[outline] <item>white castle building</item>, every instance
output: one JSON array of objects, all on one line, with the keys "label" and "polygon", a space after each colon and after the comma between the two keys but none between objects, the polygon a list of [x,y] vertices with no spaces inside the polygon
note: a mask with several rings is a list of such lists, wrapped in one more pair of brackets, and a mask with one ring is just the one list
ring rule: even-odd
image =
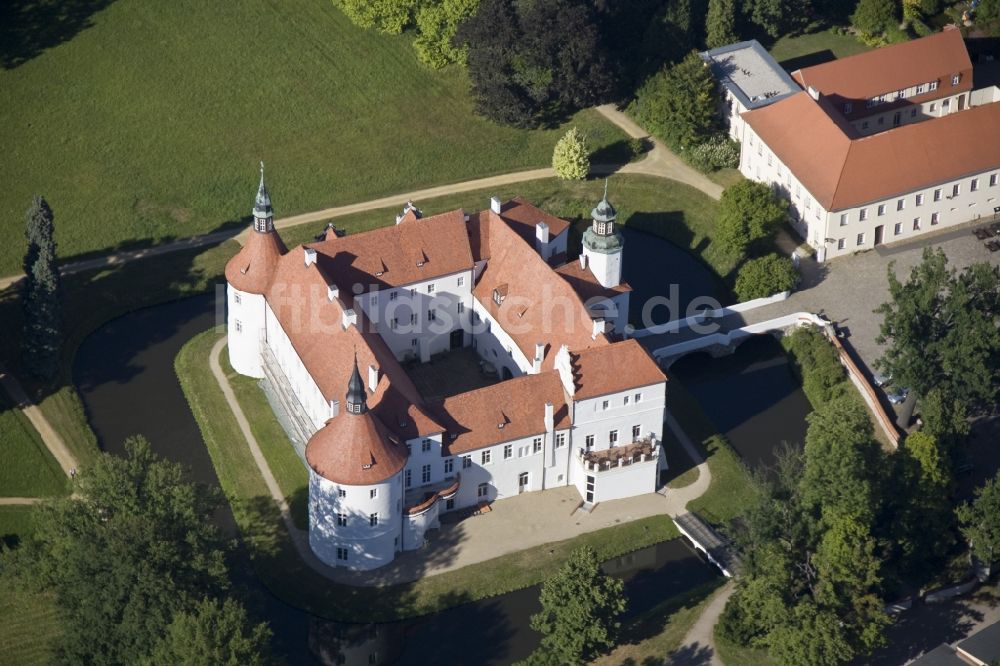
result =
[{"label": "white castle building", "polygon": [[1000,89],[992,85],[974,90],[972,63],[959,29],[946,29],[941,33],[794,71],[790,76],[754,41],[725,46],[701,54],[722,87],[722,110],[732,137],[741,142],[740,170],[746,178],[768,184],[789,200],[794,228],[816,251],[820,261],[1000,213]]},{"label": "white castle building", "polygon": [[[318,241],[287,250],[276,230],[262,167],[252,229],[244,247],[227,263],[229,355],[235,371],[266,380],[287,428],[302,441],[309,472],[309,531],[312,550],[327,564],[363,570],[384,566],[400,551],[418,549],[441,515],[522,493],[572,485],[589,504],[653,492],[666,463],[661,444],[667,378],[636,340],[620,340],[628,316],[629,285],[621,283],[623,243],[607,193],[594,210],[578,261],[566,262],[569,224],[517,198],[505,203],[493,198],[488,209],[473,214],[458,210],[427,218],[409,204],[392,226],[344,237],[331,227]],[[448,351],[478,359],[479,370],[496,378],[444,377],[439,381],[469,379],[480,388],[453,390],[427,383],[425,371]],[[413,375],[425,378],[419,390]]]}]

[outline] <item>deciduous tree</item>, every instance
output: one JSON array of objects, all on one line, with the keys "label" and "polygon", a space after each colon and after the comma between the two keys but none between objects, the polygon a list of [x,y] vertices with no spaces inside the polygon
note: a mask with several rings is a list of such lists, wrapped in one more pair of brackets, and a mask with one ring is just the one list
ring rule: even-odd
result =
[{"label": "deciduous tree", "polygon": [[531,618],[531,627],[543,634],[540,650],[552,664],[576,664],[588,661],[602,650],[613,646],[619,625],[618,617],[626,607],[622,581],[601,573],[596,553],[587,546],[573,551],[568,560],[555,574],[544,582],[540,596],[542,611]]},{"label": "deciduous tree", "polygon": [[706,18],[706,46],[713,48],[737,42],[739,38],[736,31],[736,11],[735,0],[709,0]]},{"label": "deciduous tree", "polygon": [[674,149],[682,151],[690,148],[711,136],[717,123],[717,93],[715,81],[706,65],[695,52],[691,52],[680,62],[664,69],[647,80],[638,91],[630,109],[638,122],[655,135],[663,139]]},{"label": "deciduous tree", "polygon": [[468,51],[467,46],[455,44],[455,37],[460,23],[475,13],[479,5],[479,0],[439,0],[432,2],[425,2],[420,4],[415,18],[418,35],[414,41],[414,47],[420,60],[433,68],[440,68],[451,63],[465,64]]},{"label": "deciduous tree", "polygon": [[895,274],[895,265],[891,262],[888,269],[890,300],[875,311],[883,316],[878,343],[888,345],[878,366],[892,373],[895,381],[912,389],[920,396],[925,396],[935,389],[939,390],[942,400],[960,405],[971,416],[990,410],[1000,399],[1000,267],[984,263],[970,265],[959,274],[948,266],[946,256],[941,249],[925,248],[921,263],[913,268],[907,281],[902,283]]},{"label": "deciduous tree", "polygon": [[851,16],[851,23],[857,30],[870,36],[876,36],[884,33],[887,27],[899,21],[896,15],[896,3],[891,0],[860,0]]},{"label": "deciduous tree", "polygon": [[418,3],[417,0],[333,0],[335,5],[339,7],[350,20],[357,25],[364,28],[374,28],[382,32],[392,34],[398,34],[410,23]]},{"label": "deciduous tree", "polygon": [[961,532],[971,546],[974,555],[983,563],[992,564],[1000,558],[1000,472],[998,475],[976,490],[974,500],[959,507],[957,513]]},{"label": "deciduous tree", "polygon": [[716,232],[716,240],[725,252],[733,256],[745,256],[753,245],[773,236],[779,224],[786,216],[788,205],[786,200],[777,196],[767,185],[748,180],[743,180],[723,190],[717,215]]},{"label": "deciduous tree", "polygon": [[181,610],[175,613],[162,638],[157,642],[150,655],[139,662],[145,666],[175,666],[181,664],[188,666],[264,666],[271,663],[269,640],[272,633],[266,623],[253,624],[242,604],[231,598],[221,601],[205,598],[190,610]]},{"label": "deciduous tree", "polygon": [[790,290],[795,286],[798,278],[798,272],[790,258],[773,253],[765,256],[749,260],[740,267],[735,283],[734,289],[738,298],[743,301],[770,296],[778,293]]},{"label": "deciduous tree", "polygon": [[36,533],[4,559],[20,579],[53,593],[64,618],[62,634],[54,645],[59,661],[69,663],[135,663],[149,654],[177,612],[191,610],[204,596],[218,597],[228,588],[224,543],[216,527],[208,518],[220,503],[220,494],[185,480],[182,468],[155,455],[142,437],[127,439],[125,458],[106,454],[77,477],[76,497],[57,500],[39,507]]},{"label": "deciduous tree", "polygon": [[558,178],[566,180],[583,180],[588,174],[590,167],[589,153],[585,136],[574,126],[558,141],[554,149],[552,164]]}]

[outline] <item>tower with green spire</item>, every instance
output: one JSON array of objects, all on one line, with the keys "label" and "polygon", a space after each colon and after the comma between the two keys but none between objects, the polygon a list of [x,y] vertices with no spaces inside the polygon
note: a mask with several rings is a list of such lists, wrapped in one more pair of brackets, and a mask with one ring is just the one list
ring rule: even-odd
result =
[{"label": "tower with green spire", "polygon": [[592,211],[592,226],[584,232],[582,242],[582,252],[586,259],[587,265],[600,284],[607,288],[613,288],[621,284],[622,258],[624,240],[616,225],[617,212],[608,200],[606,179],[603,198]]}]

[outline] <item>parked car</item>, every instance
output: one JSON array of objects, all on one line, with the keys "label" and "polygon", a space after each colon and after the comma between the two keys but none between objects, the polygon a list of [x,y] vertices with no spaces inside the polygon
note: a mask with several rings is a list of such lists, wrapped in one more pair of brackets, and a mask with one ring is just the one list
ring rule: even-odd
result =
[{"label": "parked car", "polygon": [[899,387],[888,390],[887,396],[891,404],[900,404],[905,401],[909,393],[909,389],[904,387]]},{"label": "parked car", "polygon": [[886,373],[876,372],[873,375],[873,380],[876,387],[881,387],[888,383],[892,378],[892,374],[887,372]]}]

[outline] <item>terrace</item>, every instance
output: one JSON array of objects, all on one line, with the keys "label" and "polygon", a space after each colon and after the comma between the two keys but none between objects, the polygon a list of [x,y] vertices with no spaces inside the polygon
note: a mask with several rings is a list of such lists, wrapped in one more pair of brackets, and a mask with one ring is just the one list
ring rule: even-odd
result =
[{"label": "terrace", "polygon": [[452,499],[458,491],[460,486],[460,478],[457,474],[440,482],[406,490],[404,498],[405,514],[414,517],[422,514],[429,510],[437,501]]},{"label": "terrace", "polygon": [[579,456],[586,470],[597,472],[620,468],[633,464],[657,460],[659,443],[654,437],[650,436],[627,445],[613,447],[603,450],[586,452],[580,448]]}]

